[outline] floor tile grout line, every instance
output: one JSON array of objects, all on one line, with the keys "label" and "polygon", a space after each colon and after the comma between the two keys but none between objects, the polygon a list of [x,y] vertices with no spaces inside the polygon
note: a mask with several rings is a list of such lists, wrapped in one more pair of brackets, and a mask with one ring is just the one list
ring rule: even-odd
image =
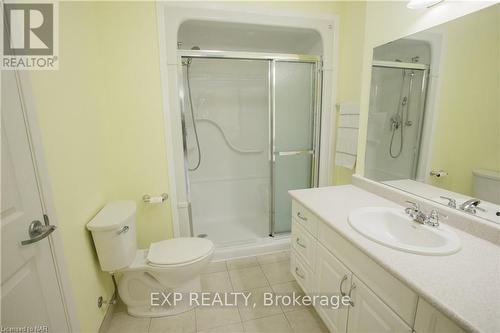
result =
[{"label": "floor tile grout line", "polygon": [[[291,323],[288,318],[285,312],[281,306],[280,307],[281,313],[284,317],[290,328],[291,332],[293,332],[293,328]],[[259,262],[260,267],[272,291],[273,291],[272,285],[266,275],[263,269],[262,268],[262,264]],[[285,260],[281,260],[274,262],[266,264],[264,265],[273,264],[274,264],[289,260],[289,258]]]},{"label": "floor tile grout line", "polygon": [[[261,316],[261,317],[249,319],[244,321],[240,311],[239,306],[237,307],[240,319],[240,324],[241,322],[244,331],[246,331],[244,326],[243,323],[251,321],[269,317],[281,314],[285,316],[286,320],[286,316],[282,308],[280,306],[280,313],[273,314]],[[259,267],[265,279],[268,284],[268,286],[257,288],[254,289],[266,288],[269,287],[272,292],[272,287],[259,264],[258,266],[246,267],[247,268]],[[229,273],[229,278],[234,291],[233,281],[232,283],[231,275]],[[289,325],[291,327],[290,322]],[[250,292],[252,291],[247,291]]]},{"label": "floor tile grout line", "polygon": [[284,314],[285,320],[286,320],[290,328],[292,333],[294,332],[294,329],[287,315],[286,314],[285,312]]},{"label": "floor tile grout line", "polygon": [[259,268],[261,271],[263,275],[266,280],[268,285],[271,289],[272,290],[271,284],[269,280],[261,266],[259,266]]},{"label": "floor tile grout line", "polygon": [[195,322],[195,332],[196,332],[200,331],[198,329],[198,320],[197,311],[196,311],[198,307],[199,306],[194,306],[196,307],[192,310],[194,310]]},{"label": "floor tile grout line", "polygon": [[[232,291],[234,292],[235,290],[231,276],[231,274],[229,274],[229,269],[228,271],[229,283],[230,281]],[[239,306],[237,306],[238,316],[240,321],[238,322],[242,323],[242,318],[239,308]]]}]

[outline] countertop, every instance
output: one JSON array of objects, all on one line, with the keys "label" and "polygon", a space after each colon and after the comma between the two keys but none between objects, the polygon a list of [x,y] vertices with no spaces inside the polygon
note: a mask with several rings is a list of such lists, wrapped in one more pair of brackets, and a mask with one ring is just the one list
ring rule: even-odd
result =
[{"label": "countertop", "polygon": [[395,203],[352,185],[339,186],[290,191],[290,195],[310,210],[333,229],[417,293],[435,307],[465,329],[474,332],[500,332],[500,247],[494,244],[448,225],[460,238],[462,247],[460,251],[454,254],[445,256],[429,256],[407,253],[387,247],[365,238],[350,226],[347,219],[350,211],[363,207],[394,207],[405,208]]}]

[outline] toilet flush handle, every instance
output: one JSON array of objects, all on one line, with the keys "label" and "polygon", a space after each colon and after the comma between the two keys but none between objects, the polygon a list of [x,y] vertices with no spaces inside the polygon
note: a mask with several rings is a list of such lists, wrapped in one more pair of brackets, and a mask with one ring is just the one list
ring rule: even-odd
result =
[{"label": "toilet flush handle", "polygon": [[119,235],[123,233],[125,233],[129,230],[129,226],[125,226],[121,228],[117,233]]}]

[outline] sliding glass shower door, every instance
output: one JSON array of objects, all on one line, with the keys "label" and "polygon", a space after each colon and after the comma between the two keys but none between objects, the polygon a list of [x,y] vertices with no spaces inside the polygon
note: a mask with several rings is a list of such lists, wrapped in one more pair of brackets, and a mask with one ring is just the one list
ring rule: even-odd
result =
[{"label": "sliding glass shower door", "polygon": [[315,116],[316,100],[315,96],[316,76],[316,67],[315,63],[299,62],[291,62],[275,61],[273,65],[274,70],[273,93],[273,125],[274,129],[273,144],[273,205],[272,234],[291,231],[291,200],[288,194],[288,190],[314,187],[317,173],[315,159],[316,155],[315,138]]},{"label": "sliding glass shower door", "polygon": [[184,114],[187,167],[192,224],[194,236],[207,237],[220,246],[228,246],[247,243],[269,235],[270,204],[269,139],[269,62],[265,60],[198,58],[186,58],[183,67],[185,87],[184,92]]},{"label": "sliding glass shower door", "polygon": [[182,96],[184,151],[193,235],[211,239],[220,247],[250,243],[271,235],[289,232],[291,228],[291,201],[287,190],[307,188],[316,186],[317,170],[317,140],[318,101],[317,94],[318,74],[316,61],[286,61],[270,58],[233,58],[202,56],[182,56]]}]

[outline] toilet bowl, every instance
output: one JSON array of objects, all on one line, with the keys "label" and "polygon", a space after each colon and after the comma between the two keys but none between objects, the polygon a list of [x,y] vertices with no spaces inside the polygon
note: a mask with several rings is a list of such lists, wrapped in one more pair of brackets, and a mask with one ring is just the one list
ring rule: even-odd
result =
[{"label": "toilet bowl", "polygon": [[[187,311],[194,306],[189,301],[189,294],[201,292],[200,273],[210,263],[214,250],[214,245],[210,240],[190,237],[173,239],[152,243],[148,249],[137,249],[135,221],[136,207],[135,203],[131,201],[116,201],[108,204],[87,224],[87,228],[91,231],[102,270],[112,273],[120,273],[121,277],[118,283],[118,293],[125,304],[130,315],[142,317],[158,317],[172,315]],[[179,299],[173,300],[174,293]]]}]

